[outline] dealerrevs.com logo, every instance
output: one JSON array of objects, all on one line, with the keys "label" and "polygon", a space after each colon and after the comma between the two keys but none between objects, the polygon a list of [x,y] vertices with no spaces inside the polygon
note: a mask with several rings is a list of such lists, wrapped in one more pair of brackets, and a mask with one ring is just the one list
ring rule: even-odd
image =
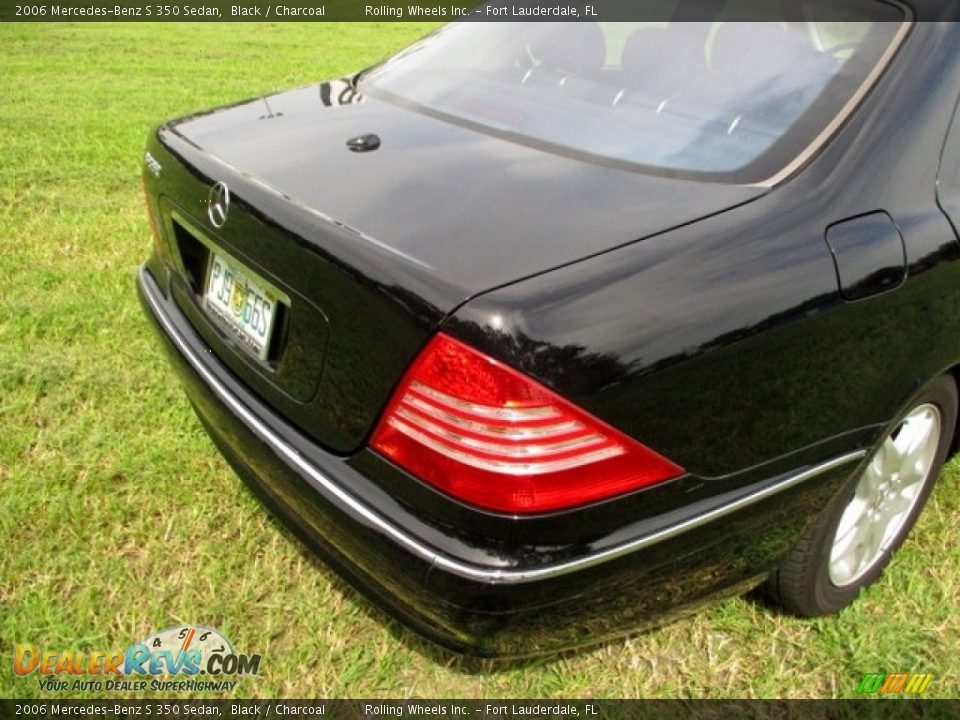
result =
[{"label": "dealerrevs.com logo", "polygon": [[259,675],[261,655],[238,653],[231,642],[217,630],[201,626],[187,625],[162,630],[122,650],[54,650],[27,643],[15,644],[13,663],[16,676],[35,676],[42,690],[51,691],[172,691],[233,690],[237,683],[236,676]]}]

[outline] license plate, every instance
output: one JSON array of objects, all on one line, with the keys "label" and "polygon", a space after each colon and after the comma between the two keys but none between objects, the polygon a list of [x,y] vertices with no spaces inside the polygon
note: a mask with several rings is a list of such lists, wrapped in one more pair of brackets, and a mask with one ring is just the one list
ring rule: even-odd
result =
[{"label": "license plate", "polygon": [[212,251],[210,267],[204,296],[205,304],[209,311],[223,322],[239,342],[262,361],[267,359],[279,301],[275,294],[266,287],[266,283],[250,271],[222,254]]}]

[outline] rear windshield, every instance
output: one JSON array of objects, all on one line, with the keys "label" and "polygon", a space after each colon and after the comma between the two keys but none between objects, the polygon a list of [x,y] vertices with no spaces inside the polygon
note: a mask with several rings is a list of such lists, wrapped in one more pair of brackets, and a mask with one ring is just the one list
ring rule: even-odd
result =
[{"label": "rear windshield", "polygon": [[369,74],[361,86],[367,94],[519,142],[582,158],[664,174],[740,183],[766,183],[817,144],[865,91],[904,28],[904,13],[895,6],[875,0],[791,3],[789,21],[737,22],[725,18],[743,17],[741,1],[714,2],[715,11],[710,21],[642,23],[467,22],[449,25]]}]

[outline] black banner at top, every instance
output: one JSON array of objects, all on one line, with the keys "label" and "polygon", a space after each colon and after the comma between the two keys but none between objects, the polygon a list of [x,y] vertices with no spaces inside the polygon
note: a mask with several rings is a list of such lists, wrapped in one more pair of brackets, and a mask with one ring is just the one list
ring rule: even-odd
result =
[{"label": "black banner at top", "polygon": [[275,22],[298,21],[471,21],[494,22],[543,21],[649,21],[653,22],[735,20],[741,21],[790,20],[845,21],[853,17],[862,18],[864,11],[875,11],[877,19],[897,21],[906,16],[918,21],[960,21],[960,0],[912,0],[909,4],[885,0],[783,0],[757,3],[740,0],[545,0],[492,1],[480,4],[474,1],[450,0],[234,0],[0,0],[0,21],[14,22],[150,21],[173,22],[196,21],[264,21]]}]

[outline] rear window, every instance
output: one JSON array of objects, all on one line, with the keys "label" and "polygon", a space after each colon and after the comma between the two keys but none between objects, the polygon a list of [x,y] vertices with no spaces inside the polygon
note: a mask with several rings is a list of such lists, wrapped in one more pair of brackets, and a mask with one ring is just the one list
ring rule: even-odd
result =
[{"label": "rear window", "polygon": [[[731,19],[745,16],[743,0],[712,3],[713,13],[698,12],[699,22],[619,23],[570,22],[494,23],[469,22],[448,25],[366,76],[362,88],[367,94],[522,143],[586,159],[663,174],[739,183],[767,183],[823,140],[831,127],[851,109],[888,59],[906,27],[904,13],[896,6],[875,0],[789,3],[789,21],[741,22]],[[688,3],[678,0],[675,15],[682,15]]]}]

